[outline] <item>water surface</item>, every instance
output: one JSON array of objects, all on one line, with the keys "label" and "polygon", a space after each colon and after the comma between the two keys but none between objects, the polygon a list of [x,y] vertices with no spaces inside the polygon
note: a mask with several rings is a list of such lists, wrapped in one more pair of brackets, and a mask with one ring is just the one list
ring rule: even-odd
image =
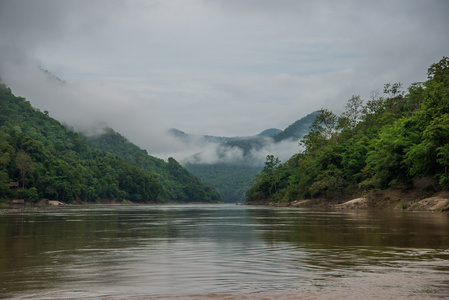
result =
[{"label": "water surface", "polygon": [[184,295],[232,295],[236,299],[246,297],[261,298],[277,294],[289,300],[306,295],[308,299],[335,298],[375,298],[379,299],[412,298],[449,298],[449,218],[447,213],[379,212],[363,211],[315,211],[302,209],[274,208],[227,205],[171,205],[167,206],[89,206],[34,208],[17,211],[4,211],[0,213],[0,298],[59,299],[173,297]]}]

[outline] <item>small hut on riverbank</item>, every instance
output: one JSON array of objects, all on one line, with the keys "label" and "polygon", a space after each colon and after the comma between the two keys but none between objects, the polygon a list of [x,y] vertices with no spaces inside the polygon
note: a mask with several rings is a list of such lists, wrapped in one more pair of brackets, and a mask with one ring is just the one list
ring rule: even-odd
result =
[{"label": "small hut on riverbank", "polygon": [[18,199],[18,190],[22,189],[21,188],[19,182],[10,182],[9,185],[9,189],[12,190],[16,190],[16,199],[11,200],[11,204],[16,205],[25,205],[25,200],[23,199]]}]

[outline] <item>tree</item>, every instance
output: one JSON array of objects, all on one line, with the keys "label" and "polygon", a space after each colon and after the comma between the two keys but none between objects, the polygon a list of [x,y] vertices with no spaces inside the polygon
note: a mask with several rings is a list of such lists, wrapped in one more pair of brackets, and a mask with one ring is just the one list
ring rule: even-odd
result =
[{"label": "tree", "polygon": [[390,107],[393,114],[396,114],[400,109],[401,99],[402,101],[404,93],[402,90],[402,83],[398,82],[399,83],[388,83],[384,85],[384,94],[386,94],[389,96],[386,101],[388,107]]},{"label": "tree", "polygon": [[279,165],[280,161],[278,157],[274,157],[274,155],[267,155],[265,163],[265,165],[262,172],[265,173],[272,173],[276,168]]},{"label": "tree", "polygon": [[26,177],[28,173],[33,172],[33,164],[29,154],[27,153],[22,149],[18,152],[16,159],[16,165],[20,172],[21,176],[22,184],[22,188],[26,187],[25,186],[26,181]]},{"label": "tree", "polygon": [[362,107],[361,111],[363,115],[363,119],[366,121],[368,118],[368,116],[375,115],[377,115],[381,113],[384,107],[384,98],[380,97],[379,92],[377,91],[371,91],[370,95],[370,99],[371,100],[367,101],[366,105]]},{"label": "tree", "polygon": [[360,118],[362,111],[362,107],[363,101],[360,96],[361,95],[353,95],[348,101],[345,107],[345,111],[342,115],[339,121],[341,127],[346,127],[346,124],[350,129],[354,134],[354,130]]},{"label": "tree", "polygon": [[410,179],[410,171],[405,159],[406,155],[410,150],[419,140],[420,133],[417,129],[413,119],[401,118],[392,124],[384,126],[379,132],[377,138],[371,140],[371,144],[372,150],[368,152],[366,160],[368,168],[372,170],[373,174],[373,178],[379,182],[382,189],[397,183],[407,183]]},{"label": "tree", "polygon": [[249,199],[253,198],[251,194],[256,194],[261,193],[264,197],[269,196],[276,193],[279,179],[278,176],[278,169],[280,162],[279,158],[272,155],[267,155],[265,165],[261,173],[257,175],[255,181],[250,188],[247,194],[249,196],[248,200]]},{"label": "tree", "polygon": [[384,87],[384,93],[388,95],[391,98],[397,97],[399,95],[403,95],[404,93],[402,90],[402,83],[398,82],[399,83],[392,83],[394,84],[389,83],[385,84]]},{"label": "tree", "polygon": [[405,156],[406,158],[406,162],[410,167],[410,172],[416,176],[421,176],[434,175],[440,173],[447,173],[447,169],[449,165],[449,114],[445,114],[434,118],[434,120],[428,124],[422,134],[421,141],[410,147]]},{"label": "tree", "polygon": [[300,143],[300,144],[306,148],[306,152],[311,153],[327,145],[329,140],[332,140],[335,144],[339,144],[336,137],[338,125],[338,117],[332,112],[326,109],[322,108],[319,113],[314,120],[310,128],[310,132],[304,136]]},{"label": "tree", "polygon": [[448,57],[444,57],[437,63],[435,63],[430,66],[428,70],[428,78],[433,81],[440,83],[443,83],[447,85],[449,84],[449,59]]},{"label": "tree", "polygon": [[335,144],[338,144],[336,137],[337,129],[337,121],[338,119],[336,115],[332,112],[326,109],[321,109],[319,114],[312,125],[311,127],[312,131],[314,127],[323,134],[326,139],[330,139],[334,141]]}]

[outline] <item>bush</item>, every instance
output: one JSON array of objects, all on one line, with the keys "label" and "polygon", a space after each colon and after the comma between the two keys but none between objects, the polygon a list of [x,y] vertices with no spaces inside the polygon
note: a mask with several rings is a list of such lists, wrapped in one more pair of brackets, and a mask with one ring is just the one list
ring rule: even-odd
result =
[{"label": "bush", "polygon": [[18,197],[19,199],[23,199],[29,202],[31,202],[33,203],[38,201],[39,199],[38,192],[36,188],[34,187],[27,189],[22,189],[18,191]]}]

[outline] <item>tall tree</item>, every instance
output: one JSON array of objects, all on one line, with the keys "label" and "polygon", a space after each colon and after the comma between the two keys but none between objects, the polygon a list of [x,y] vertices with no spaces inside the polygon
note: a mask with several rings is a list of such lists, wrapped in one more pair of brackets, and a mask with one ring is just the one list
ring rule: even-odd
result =
[{"label": "tall tree", "polygon": [[315,118],[312,124],[311,124],[309,133],[302,138],[300,144],[306,148],[305,151],[311,153],[327,145],[330,139],[334,144],[338,144],[336,136],[338,129],[338,117],[334,113],[329,110],[322,108],[319,113]]},{"label": "tall tree", "polygon": [[22,188],[24,188],[26,183],[26,178],[28,174],[34,170],[32,161],[29,154],[27,153],[22,149],[20,149],[16,157],[16,165],[20,172],[21,176],[22,184]]},{"label": "tall tree", "polygon": [[360,95],[353,95],[348,101],[345,107],[345,111],[340,118],[339,121],[341,127],[349,127],[350,130],[354,133],[355,128],[360,118],[362,111],[363,100],[362,100]]},{"label": "tall tree", "polygon": [[437,63],[435,63],[430,66],[428,70],[428,77],[429,79],[439,83],[443,83],[447,85],[449,84],[449,59],[448,57],[444,57]]}]

